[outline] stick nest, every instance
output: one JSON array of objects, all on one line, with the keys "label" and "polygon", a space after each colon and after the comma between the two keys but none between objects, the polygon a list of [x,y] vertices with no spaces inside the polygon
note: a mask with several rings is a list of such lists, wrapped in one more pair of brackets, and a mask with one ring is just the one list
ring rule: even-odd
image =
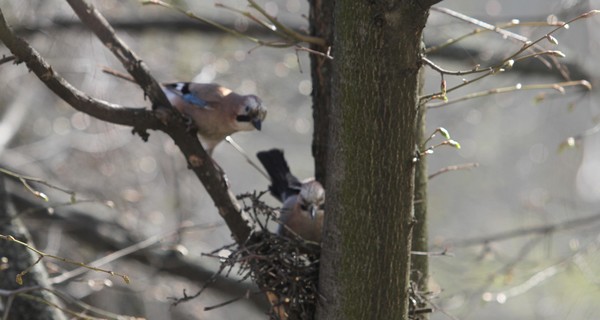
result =
[{"label": "stick nest", "polygon": [[[321,249],[320,244],[303,240],[300,236],[286,237],[273,233],[269,229],[269,225],[275,223],[279,224],[277,210],[268,206],[259,199],[264,193],[250,193],[237,196],[244,205],[244,211],[248,216],[254,230],[243,246],[232,244],[219,249],[210,254],[216,256],[219,251],[228,250],[225,258],[220,254],[222,264],[215,276],[225,273],[227,277],[234,267],[238,266],[237,273],[242,275],[243,280],[250,278],[256,283],[261,292],[265,294],[270,303],[271,307],[268,313],[270,319],[282,320],[293,319],[313,319],[317,303],[324,300],[317,293],[320,256]],[[431,313],[431,308],[419,309],[421,298],[414,290],[410,290],[411,295],[410,312],[410,319],[420,319],[420,314]]]},{"label": "stick nest", "polygon": [[227,260],[231,259],[240,266],[240,271],[252,278],[261,291],[265,292],[271,304],[270,319],[312,319],[314,314],[318,297],[317,291],[319,267],[320,247],[318,243],[306,241],[299,237],[285,237],[269,232],[269,224],[273,222],[278,223],[276,210],[263,203],[260,199],[261,194],[245,194],[238,197],[244,202],[244,210],[249,216],[250,220],[254,226],[254,231],[244,245],[232,253]]}]

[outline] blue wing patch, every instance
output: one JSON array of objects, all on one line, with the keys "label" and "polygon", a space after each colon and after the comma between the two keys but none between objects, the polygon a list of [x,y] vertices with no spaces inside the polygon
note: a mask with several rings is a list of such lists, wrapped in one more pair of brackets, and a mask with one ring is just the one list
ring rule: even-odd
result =
[{"label": "blue wing patch", "polygon": [[187,93],[182,95],[183,100],[187,102],[188,103],[201,107],[205,107],[209,104],[206,101],[196,96],[191,93]]},{"label": "blue wing patch", "polygon": [[193,105],[204,108],[208,106],[208,102],[193,94],[189,88],[190,84],[189,82],[178,82],[180,83],[175,83],[164,85],[169,89],[178,95],[186,102]]}]

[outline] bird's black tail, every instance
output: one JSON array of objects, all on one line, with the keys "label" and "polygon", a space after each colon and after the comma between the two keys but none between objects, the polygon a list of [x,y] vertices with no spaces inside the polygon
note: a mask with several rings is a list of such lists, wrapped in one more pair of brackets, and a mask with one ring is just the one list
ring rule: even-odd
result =
[{"label": "bird's black tail", "polygon": [[271,185],[269,189],[272,195],[283,202],[289,197],[293,195],[298,194],[302,183],[293,175],[291,173],[288,165],[284,157],[283,151],[279,149],[270,149],[272,150],[258,152],[257,156],[259,160],[265,168],[271,179]]}]

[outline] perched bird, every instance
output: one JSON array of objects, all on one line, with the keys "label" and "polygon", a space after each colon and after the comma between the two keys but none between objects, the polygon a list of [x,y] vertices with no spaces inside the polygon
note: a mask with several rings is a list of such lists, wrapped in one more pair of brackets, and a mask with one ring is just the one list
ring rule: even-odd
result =
[{"label": "perched bird", "polygon": [[214,84],[183,82],[163,84],[163,90],[171,103],[178,111],[191,118],[198,130],[198,134],[205,149],[211,156],[215,147],[227,136],[239,131],[261,130],[262,121],[265,119],[267,111],[259,97],[252,95],[240,95],[227,88]]},{"label": "perched bird", "polygon": [[257,157],[265,168],[270,177],[272,182],[269,188],[272,195],[283,203],[281,211],[281,220],[283,224],[277,233],[288,236],[295,234],[308,241],[321,242],[324,213],[325,191],[322,185],[317,181],[313,179],[308,179],[301,182],[291,173],[282,151],[278,149],[272,149],[267,151],[258,152]]}]

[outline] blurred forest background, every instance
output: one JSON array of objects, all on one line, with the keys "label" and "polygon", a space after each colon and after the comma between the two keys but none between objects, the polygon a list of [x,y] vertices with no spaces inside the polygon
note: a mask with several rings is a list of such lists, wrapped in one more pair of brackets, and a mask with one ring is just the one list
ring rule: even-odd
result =
[{"label": "blurred forest background", "polygon": [[[431,173],[450,165],[478,163],[478,168],[444,174],[429,181],[431,251],[448,251],[452,255],[431,257],[435,311],[431,319],[596,319],[600,313],[600,209],[600,136],[596,134],[600,112],[598,89],[567,88],[564,96],[552,91],[522,91],[500,94],[429,110],[427,117],[429,131],[442,126],[462,145],[462,149],[440,148],[428,158]],[[50,198],[49,204],[35,198],[16,182],[9,187],[24,200],[54,209],[19,212],[41,250],[79,261],[92,261],[116,250],[154,236],[160,238],[157,244],[111,263],[107,268],[130,276],[131,284],[126,286],[120,279],[92,271],[57,286],[74,297],[113,313],[157,319],[265,319],[265,303],[259,295],[208,312],[202,309],[245,294],[251,285],[220,278],[200,297],[172,308],[170,298],[196,292],[218,267],[219,260],[201,255],[234,242],[200,182],[186,167],[186,162],[168,136],[154,131],[146,144],[128,128],[103,123],[74,110],[48,90],[22,65],[0,65],[0,166],[76,191],[81,202],[68,206],[69,195],[39,186]],[[258,94],[269,110],[262,131],[233,135],[252,158],[257,151],[282,147],[293,171],[300,178],[313,176],[310,64],[306,52],[259,47],[164,8],[140,5],[136,0],[92,1],[114,26],[119,36],[145,61],[158,81],[216,82],[244,94]],[[91,96],[126,106],[150,107],[139,87],[101,72],[104,66],[122,71],[119,61],[82,25],[64,0],[0,0],[0,5],[9,23],[66,79]],[[600,5],[598,0],[463,1],[447,0],[438,4],[495,25],[511,21],[566,21]],[[599,86],[600,18],[595,17],[578,21],[555,34],[573,79],[587,79],[595,88]],[[471,69],[475,64],[488,65],[509,55],[522,46],[493,33],[483,33],[428,56],[446,69]],[[450,101],[470,92],[510,86],[564,81],[558,72],[530,59],[503,73],[449,94]],[[268,182],[230,146],[224,143],[217,147],[213,157],[226,171],[233,193],[267,190]],[[174,1],[200,15],[268,40],[270,36],[236,13],[214,6],[214,1]],[[437,12],[431,12],[424,41],[428,47],[472,31],[474,26]],[[257,2],[287,25],[300,30],[308,28],[306,0],[275,0]],[[510,30],[536,40],[551,29],[547,27],[517,27]],[[425,93],[439,91],[440,76],[428,68]],[[68,266],[47,261],[52,277],[59,277]],[[245,0],[223,0],[227,6],[246,9]],[[558,149],[567,138],[577,137],[576,148]],[[485,237],[518,230],[499,239]],[[183,225],[188,226],[173,235],[161,237]],[[449,88],[462,80],[446,78]],[[269,204],[278,205],[269,195],[264,198]],[[10,55],[2,45],[0,55]]]}]

